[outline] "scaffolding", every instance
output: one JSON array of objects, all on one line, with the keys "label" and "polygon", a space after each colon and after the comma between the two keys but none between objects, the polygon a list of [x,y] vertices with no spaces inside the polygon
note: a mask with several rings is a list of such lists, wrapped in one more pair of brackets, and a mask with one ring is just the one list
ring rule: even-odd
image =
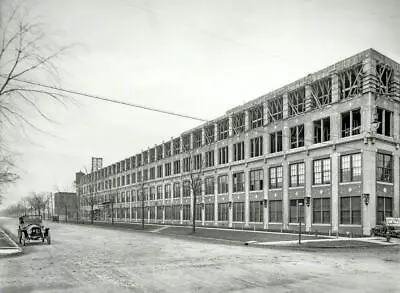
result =
[{"label": "scaffolding", "polygon": [[229,136],[229,119],[227,118],[224,119],[218,122],[218,140],[222,140],[228,138]]},{"label": "scaffolding", "polygon": [[191,149],[190,142],[190,134],[185,134],[187,135],[183,135],[182,138],[183,151],[185,152],[190,150]]},{"label": "scaffolding", "polygon": [[311,84],[311,108],[313,109],[317,108],[320,109],[324,106],[330,104],[332,100],[332,84],[331,79],[330,77],[318,80]]},{"label": "scaffolding", "polygon": [[203,130],[199,129],[193,132],[193,147],[194,149],[197,148],[201,147],[202,143],[202,131]]},{"label": "scaffolding", "polygon": [[245,112],[241,112],[233,115],[232,116],[232,126],[233,134],[236,135],[245,131]]},{"label": "scaffolding", "polygon": [[173,140],[173,154],[176,155],[180,153],[180,138],[177,138]]},{"label": "scaffolding", "polygon": [[167,157],[171,156],[171,142],[168,142],[164,144],[164,147],[165,157]]},{"label": "scaffolding", "polygon": [[252,129],[263,126],[263,117],[264,109],[263,104],[259,104],[249,109],[249,119],[250,129]]},{"label": "scaffolding", "polygon": [[155,162],[155,148],[151,148],[149,154],[149,159],[150,163],[151,163]]},{"label": "scaffolding", "polygon": [[376,87],[376,91],[378,94],[385,95],[391,93],[391,85],[393,74],[393,69],[388,65],[384,63],[378,63],[376,66],[376,74],[377,80]]},{"label": "scaffolding", "polygon": [[341,100],[346,99],[362,94],[363,80],[363,66],[361,63],[353,66],[348,69],[343,71],[338,74],[339,84],[340,98]]},{"label": "scaffolding", "polygon": [[300,114],[304,112],[305,112],[305,87],[300,88],[288,93],[288,102],[289,116],[299,115]]},{"label": "scaffolding", "polygon": [[213,143],[215,139],[215,128],[213,124],[212,124],[205,127],[205,142],[207,145]]},{"label": "scaffolding", "polygon": [[161,160],[163,157],[163,145],[160,145],[156,147],[157,155],[157,160]]},{"label": "scaffolding", "polygon": [[143,156],[143,165],[148,164],[148,151],[144,151],[143,154],[142,158]]},{"label": "scaffolding", "polygon": [[283,97],[281,96],[279,97],[278,97],[268,101],[268,105],[267,109],[270,123],[271,122],[273,122],[284,119],[283,118]]}]

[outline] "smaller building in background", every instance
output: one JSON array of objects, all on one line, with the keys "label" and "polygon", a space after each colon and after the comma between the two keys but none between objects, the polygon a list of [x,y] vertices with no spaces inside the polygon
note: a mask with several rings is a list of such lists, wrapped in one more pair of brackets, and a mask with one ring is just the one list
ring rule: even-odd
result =
[{"label": "smaller building in background", "polygon": [[76,193],[68,192],[58,192],[54,194],[54,216],[58,216],[60,221],[76,221],[78,217],[78,210],[79,212],[78,205],[78,199]]}]

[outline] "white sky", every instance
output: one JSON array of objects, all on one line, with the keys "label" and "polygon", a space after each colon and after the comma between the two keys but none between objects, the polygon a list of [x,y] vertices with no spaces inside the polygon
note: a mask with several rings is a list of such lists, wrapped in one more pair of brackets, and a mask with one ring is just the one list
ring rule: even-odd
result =
[{"label": "white sky", "polygon": [[[33,9],[48,26],[49,33],[57,31],[56,39],[61,45],[76,44],[72,52],[58,63],[62,78],[61,86],[67,88],[209,119],[217,118],[231,108],[253,99],[336,62],[371,47],[400,63],[400,1],[337,0],[333,1],[302,0],[284,1],[196,1],[70,0],[40,0]],[[30,192],[71,190],[75,172],[90,167],[92,156],[104,157],[104,166],[123,159],[178,135],[201,123],[185,119],[77,97],[66,109],[49,102],[42,102],[42,106],[57,123],[49,123],[34,117],[34,123],[49,134],[42,134],[28,127],[25,134],[16,128],[8,138],[9,146],[16,154],[16,161],[21,178],[15,186],[9,187],[5,204],[14,203]]]}]

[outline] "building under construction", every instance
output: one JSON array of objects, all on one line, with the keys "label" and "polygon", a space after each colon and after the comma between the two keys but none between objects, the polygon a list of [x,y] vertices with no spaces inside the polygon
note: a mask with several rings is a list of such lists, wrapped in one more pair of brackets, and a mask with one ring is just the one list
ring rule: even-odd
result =
[{"label": "building under construction", "polygon": [[81,207],[81,214],[89,219],[92,210],[100,211],[97,216],[98,220],[136,222],[144,218],[147,223],[189,224],[194,213],[198,226],[262,229],[284,231],[297,230],[300,222],[307,231],[317,231],[327,233],[348,233],[369,235],[372,228],[389,216],[399,216],[400,168],[400,65],[373,49],[369,49],[249,102],[227,111],[224,115],[142,152],[82,176],[77,186]]}]

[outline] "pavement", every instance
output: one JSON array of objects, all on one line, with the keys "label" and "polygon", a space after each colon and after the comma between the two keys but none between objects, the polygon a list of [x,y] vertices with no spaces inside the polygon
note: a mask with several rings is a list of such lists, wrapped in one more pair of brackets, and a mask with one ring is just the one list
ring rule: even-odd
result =
[{"label": "pavement", "polygon": [[6,232],[3,227],[2,229],[0,226],[0,257],[7,256],[15,255],[20,253],[22,252],[22,248],[14,241],[10,236],[8,231]]},{"label": "pavement", "polygon": [[[309,293],[320,292],[400,292],[400,283],[398,279],[398,269],[400,265],[400,246],[390,246],[370,247],[365,249],[323,250],[318,253],[313,252],[279,249],[269,249],[270,246],[257,247],[215,242],[209,240],[201,241],[185,235],[161,234],[169,228],[157,227],[158,231],[151,229],[147,232],[131,229],[113,227],[109,228],[92,225],[77,225],[47,222],[52,232],[52,245],[34,244],[25,246],[23,253],[15,257],[0,258],[0,292],[53,292],[57,293],[76,292],[166,292],[305,292]],[[15,219],[0,219],[0,224],[11,232],[15,230]],[[250,236],[252,232],[242,232]]]}]

